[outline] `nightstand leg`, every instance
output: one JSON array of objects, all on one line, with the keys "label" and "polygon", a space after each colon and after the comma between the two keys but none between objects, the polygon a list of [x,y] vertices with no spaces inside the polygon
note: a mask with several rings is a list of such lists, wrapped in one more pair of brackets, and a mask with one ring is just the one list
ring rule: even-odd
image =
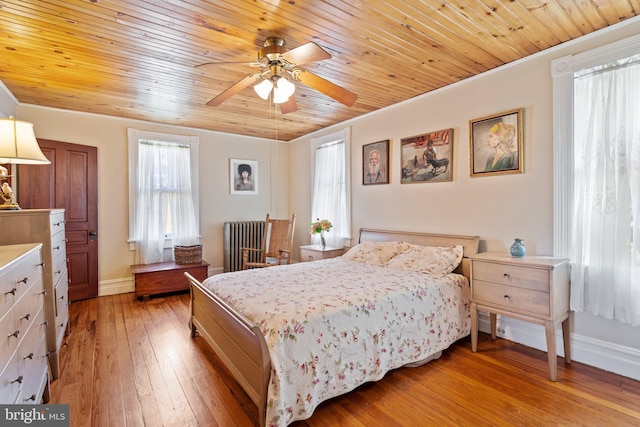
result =
[{"label": "nightstand leg", "polygon": [[554,322],[549,321],[545,321],[545,326],[548,358],[550,374],[550,379],[555,382],[557,378],[557,358],[556,349],[555,330],[555,326]]},{"label": "nightstand leg", "polygon": [[491,339],[495,341],[497,336],[496,331],[497,319],[497,315],[494,313],[489,313],[490,321],[490,325]]},{"label": "nightstand leg", "polygon": [[565,364],[571,364],[570,336],[570,316],[562,322],[563,341],[565,358]]},{"label": "nightstand leg", "polygon": [[477,318],[478,316],[476,303],[471,303],[470,309],[471,313],[471,342],[472,352],[477,352],[478,332],[478,323]]}]

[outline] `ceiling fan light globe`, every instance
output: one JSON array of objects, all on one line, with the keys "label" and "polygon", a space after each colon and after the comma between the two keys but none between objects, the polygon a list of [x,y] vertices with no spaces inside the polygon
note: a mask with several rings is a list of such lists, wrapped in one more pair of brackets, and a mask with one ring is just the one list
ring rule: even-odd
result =
[{"label": "ceiling fan light globe", "polygon": [[273,83],[269,80],[264,80],[258,84],[257,83],[254,87],[255,92],[264,100],[267,100],[271,91],[273,87]]},{"label": "ceiling fan light globe", "polygon": [[286,102],[289,98],[284,91],[276,86],[273,90],[273,103],[276,104],[280,104]]},{"label": "ceiling fan light globe", "polygon": [[283,95],[281,96],[286,96],[286,98],[288,98],[294,94],[296,88],[295,85],[285,78],[280,78],[277,82],[277,88],[281,91]]}]

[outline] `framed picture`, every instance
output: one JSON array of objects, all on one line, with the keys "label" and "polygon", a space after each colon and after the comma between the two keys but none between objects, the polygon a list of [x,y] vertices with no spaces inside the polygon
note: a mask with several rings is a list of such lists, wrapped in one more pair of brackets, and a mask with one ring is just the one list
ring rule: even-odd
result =
[{"label": "framed picture", "polygon": [[506,112],[470,121],[470,165],[472,177],[519,173],[523,173],[523,109],[516,109]]},{"label": "framed picture", "polygon": [[402,163],[401,174],[401,182],[406,183],[429,182],[443,182],[452,181],[453,159],[453,128],[446,129],[401,139],[401,158]]},{"label": "framed picture", "polygon": [[258,194],[258,162],[251,160],[230,159],[230,193],[240,195],[254,195]]},{"label": "framed picture", "polygon": [[389,139],[377,142],[363,145],[363,185],[389,184]]}]

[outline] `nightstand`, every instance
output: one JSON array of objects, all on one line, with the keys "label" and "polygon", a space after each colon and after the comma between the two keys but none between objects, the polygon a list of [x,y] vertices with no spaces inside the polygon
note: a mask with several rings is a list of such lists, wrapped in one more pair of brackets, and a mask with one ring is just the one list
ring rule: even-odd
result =
[{"label": "nightstand", "polygon": [[556,326],[562,322],[562,329],[565,359],[565,363],[570,363],[569,296],[569,264],[567,259],[542,256],[526,256],[522,258],[515,258],[507,254],[486,252],[471,257],[471,329],[472,351],[477,352],[478,330],[478,311],[488,312],[490,317],[491,338],[496,340],[496,314],[545,326],[550,375],[551,381],[556,381],[557,373],[556,342]]},{"label": "nightstand", "polygon": [[300,261],[310,261],[333,258],[343,255],[344,252],[344,248],[332,247],[327,246],[323,249],[321,245],[308,245],[304,246],[300,246]]}]

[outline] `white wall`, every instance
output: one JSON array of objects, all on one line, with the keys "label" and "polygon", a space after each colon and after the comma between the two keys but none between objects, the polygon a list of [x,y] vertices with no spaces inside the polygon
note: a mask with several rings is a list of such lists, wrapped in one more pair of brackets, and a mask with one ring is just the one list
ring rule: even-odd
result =
[{"label": "white wall", "polygon": [[[462,82],[293,141],[291,151],[291,174],[297,178],[292,181],[290,207],[300,215],[302,225],[304,218],[310,219],[309,140],[348,125],[352,130],[352,234],[355,240],[360,227],[479,235],[483,241],[480,250],[507,251],[515,237],[524,237],[528,254],[553,255],[553,133],[551,60],[591,49],[640,32],[640,19],[632,20]],[[469,120],[516,108],[524,108],[524,174],[470,178]],[[574,349],[577,359],[640,379],[640,329],[581,313],[574,317]],[[453,182],[402,184],[400,178],[400,138],[448,128],[454,128]],[[362,144],[391,139],[390,185],[362,186]],[[501,334],[539,348],[546,348],[543,328],[501,318]],[[603,355],[615,345],[623,346],[625,355],[614,364]],[[306,228],[298,227],[297,244],[305,244],[310,240]]]},{"label": "white wall", "polygon": [[[20,119],[33,122],[36,137],[98,147],[98,193],[99,214],[98,235],[100,295],[133,290],[129,266],[134,262],[134,253],[130,251],[127,243],[128,235],[128,179],[127,128],[131,127],[148,131],[172,133],[183,135],[197,135],[200,139],[200,210],[203,258],[211,264],[213,271],[221,271],[223,264],[223,223],[227,221],[264,219],[267,213],[289,216],[287,186],[288,144],[276,141],[183,128],[117,118],[20,104],[18,110]],[[259,161],[259,194],[254,196],[242,195],[231,195],[229,189],[229,158],[255,160]]]}]

